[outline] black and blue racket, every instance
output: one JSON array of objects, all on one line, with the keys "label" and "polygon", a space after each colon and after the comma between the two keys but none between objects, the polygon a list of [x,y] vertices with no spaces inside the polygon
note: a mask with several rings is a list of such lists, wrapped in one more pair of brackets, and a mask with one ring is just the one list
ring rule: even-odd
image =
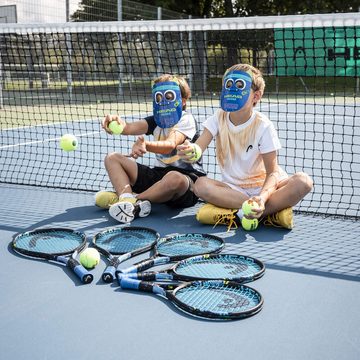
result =
[{"label": "black and blue racket", "polygon": [[205,255],[197,256],[179,261],[175,265],[168,269],[155,272],[131,273],[126,274],[126,276],[137,279],[147,281],[165,281],[170,280],[183,281],[206,280],[225,279],[243,283],[255,280],[264,275],[265,267],[261,261],[249,256],[233,254],[207,254]]},{"label": "black and blue racket", "polygon": [[170,263],[171,262],[182,260],[186,258],[198,255],[216,253],[221,252],[225,245],[224,240],[217,236],[208,234],[196,233],[188,233],[184,234],[176,234],[162,238],[155,244],[155,252],[153,256],[134,265],[126,269],[119,270],[123,274],[143,272],[151,267]]},{"label": "black and blue racket", "polygon": [[108,258],[109,263],[102,275],[103,282],[111,283],[115,278],[115,272],[119,265],[130,258],[150,250],[154,247],[156,243],[160,238],[159,233],[152,229],[143,227],[124,227],[120,228],[115,228],[106,230],[95,235],[92,241],[92,245]]},{"label": "black and blue racket", "polygon": [[23,233],[16,236],[12,242],[12,248],[15,252],[27,257],[55,262],[65,265],[71,269],[80,279],[85,284],[91,283],[93,279],[93,275],[86,270],[76,259],[77,254],[86,247],[86,237],[84,233],[68,229],[60,228],[50,228],[46,229],[39,229]]},{"label": "black and blue racket", "polygon": [[118,279],[120,286],[124,289],[129,289],[152,293],[159,295],[171,301],[176,307],[193,316],[203,318],[223,320],[232,320],[239,319],[251,316],[259,312],[263,306],[263,299],[261,294],[252,288],[234,281],[214,280],[198,281],[188,282],[174,288],[172,285],[162,285],[129,278],[123,274],[118,273]]}]

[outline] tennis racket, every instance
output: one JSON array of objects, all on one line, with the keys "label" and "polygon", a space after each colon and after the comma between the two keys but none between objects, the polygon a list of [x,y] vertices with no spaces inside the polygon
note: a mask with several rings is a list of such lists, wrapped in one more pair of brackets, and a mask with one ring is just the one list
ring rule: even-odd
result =
[{"label": "tennis racket", "polygon": [[175,280],[182,281],[205,280],[225,279],[243,283],[255,280],[263,276],[265,269],[264,263],[252,257],[248,256],[233,254],[212,254],[197,256],[182,260],[178,262],[169,269],[156,272],[130,273],[125,276],[137,279],[148,281],[158,281]]},{"label": "tennis racket", "polygon": [[86,284],[91,283],[93,279],[93,275],[86,270],[76,259],[77,254],[86,247],[86,237],[84,233],[68,229],[60,228],[49,228],[47,229],[39,229],[23,233],[16,236],[12,242],[12,249],[19,254],[27,257],[39,259],[56,262],[67,266],[79,277],[82,282]]},{"label": "tennis racket", "polygon": [[125,275],[119,273],[118,278],[120,285],[123,289],[129,289],[153,293],[164,297],[172,302],[179,309],[193,316],[210,319],[227,320],[233,320],[248,317],[257,313],[262,309],[263,303],[263,299],[261,294],[252,288],[237,282],[220,280],[195,281],[186,283],[176,287],[156,284],[130,278]]},{"label": "tennis racket", "polygon": [[145,260],[126,269],[118,270],[124,274],[141,272],[155,266],[161,265],[180,260],[193,256],[220,252],[223,248],[225,244],[223,239],[214,235],[198,233],[188,233],[186,234],[178,234],[160,239],[155,246],[155,252],[153,256]]},{"label": "tennis racket", "polygon": [[118,266],[124,261],[132,257],[150,250],[156,243],[160,237],[159,233],[152,229],[141,227],[124,227],[120,228],[115,228],[103,231],[95,235],[92,241],[92,245],[108,258],[109,263],[102,275],[103,282],[111,283],[115,278],[115,273]]}]

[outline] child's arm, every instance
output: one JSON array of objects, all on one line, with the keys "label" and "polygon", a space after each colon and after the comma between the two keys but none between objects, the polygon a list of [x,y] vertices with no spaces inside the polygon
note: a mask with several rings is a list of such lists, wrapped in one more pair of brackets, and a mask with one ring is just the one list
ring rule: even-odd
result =
[{"label": "child's arm", "polygon": [[117,115],[107,114],[102,121],[102,127],[108,134],[112,134],[111,130],[108,128],[109,124],[113,121],[116,121],[123,126],[122,136],[123,135],[139,135],[144,134],[147,132],[148,128],[148,124],[146,120],[139,120],[134,122],[128,123],[127,123],[121,118]]},{"label": "child's arm", "polygon": [[[193,144],[187,141],[184,142],[184,143],[177,146],[177,155],[184,161],[186,161],[191,162],[190,158],[192,157]],[[212,141],[213,137],[210,131],[206,128],[205,127],[202,133],[196,141],[195,144],[197,144],[201,149],[202,153],[206,150],[211,141]]]},{"label": "child's arm", "polygon": [[145,140],[143,136],[139,136],[132,148],[131,156],[136,159],[136,158],[141,157],[148,152],[156,153],[161,154],[167,154],[172,152],[178,145],[182,143],[186,140],[186,136],[182,133],[178,131],[174,130],[169,135],[165,140],[155,141],[149,141]]},{"label": "child's arm", "polygon": [[262,215],[265,208],[265,204],[273,193],[277,188],[279,177],[278,165],[277,156],[277,152],[273,151],[262,155],[263,160],[266,171],[266,177],[263,186],[259,195],[251,198],[254,201],[259,204],[259,209],[253,209],[254,214],[246,217],[253,218],[258,218]]}]

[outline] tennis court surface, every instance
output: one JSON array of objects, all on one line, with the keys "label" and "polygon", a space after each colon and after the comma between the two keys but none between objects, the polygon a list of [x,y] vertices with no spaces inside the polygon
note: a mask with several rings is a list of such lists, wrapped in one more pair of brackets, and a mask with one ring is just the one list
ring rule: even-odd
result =
[{"label": "tennis court surface", "polygon": [[[360,313],[356,307],[360,294],[360,182],[359,71],[359,65],[353,54],[359,37],[360,15],[339,14],[174,21],[139,21],[116,23],[75,23],[42,26],[13,24],[0,24],[1,61],[0,66],[0,192],[2,203],[0,210],[0,346],[2,359],[200,359],[205,360],[245,358],[273,360],[332,359],[360,359]],[[107,262],[103,259],[92,272],[95,281],[85,285],[68,269],[62,266],[24,258],[14,253],[9,245],[17,234],[34,229],[54,227],[84,231],[88,242],[101,231],[120,226],[106,212],[94,206],[94,192],[111,187],[103,165],[103,157],[111,151],[128,152],[134,137],[108,136],[100,129],[100,120],[106,113],[120,113],[129,122],[152,112],[150,89],[152,79],[162,73],[176,73],[186,77],[192,89],[192,98],[188,108],[200,124],[218,108],[222,74],[227,67],[238,61],[256,64],[263,72],[267,86],[259,109],[270,117],[278,131],[283,148],[279,151],[279,163],[289,173],[305,171],[314,179],[314,190],[295,207],[295,228],[291,231],[262,225],[254,232],[203,225],[196,221],[195,214],[201,203],[192,208],[179,211],[155,204],[149,217],[135,220],[132,225],[153,228],[162,236],[178,233],[208,233],[222,237],[227,242],[223,253],[244,254],[265,262],[266,271],[263,277],[249,284],[263,295],[264,307],[258,314],[240,321],[211,321],[190,317],[159,296],[123,290],[116,283],[106,284],[100,279]],[[66,133],[76,134],[80,148],[69,153],[59,150],[59,138]],[[209,176],[218,178],[219,170],[214,159],[215,149],[213,143],[203,160]],[[125,263],[124,267],[150,254],[146,253]],[[141,161],[148,166],[152,161],[151,156],[145,156]],[[350,60],[340,55],[350,52]]]}]

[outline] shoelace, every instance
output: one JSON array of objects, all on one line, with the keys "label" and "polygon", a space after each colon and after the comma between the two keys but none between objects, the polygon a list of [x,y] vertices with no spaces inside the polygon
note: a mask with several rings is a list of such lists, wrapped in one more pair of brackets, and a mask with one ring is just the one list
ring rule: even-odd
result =
[{"label": "shoelace", "polygon": [[264,220],[264,225],[269,225],[275,227],[281,228],[282,226],[278,224],[279,222],[278,212],[274,214],[266,216],[268,217]]},{"label": "shoelace", "polygon": [[234,229],[237,229],[238,227],[237,223],[236,222],[236,218],[234,214],[221,214],[223,215],[219,215],[219,218],[215,223],[213,227],[214,228],[218,225],[228,225],[227,232],[231,230],[234,225]]}]

